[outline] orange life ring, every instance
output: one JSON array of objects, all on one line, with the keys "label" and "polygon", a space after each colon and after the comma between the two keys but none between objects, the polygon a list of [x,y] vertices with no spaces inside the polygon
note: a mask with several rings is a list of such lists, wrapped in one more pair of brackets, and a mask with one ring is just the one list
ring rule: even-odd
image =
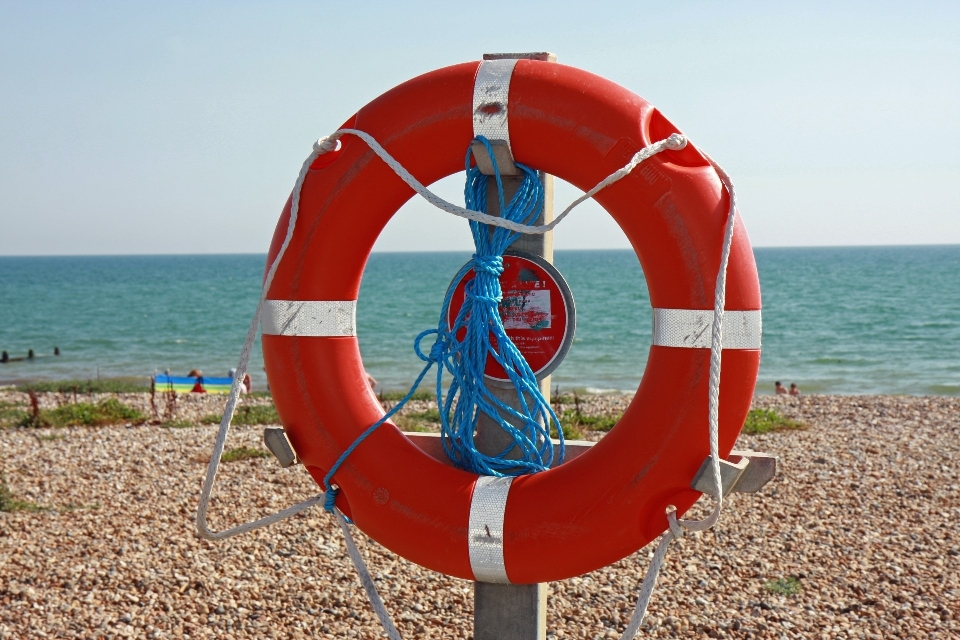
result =
[{"label": "orange life ring", "polygon": [[[712,166],[691,143],[682,150],[662,152],[595,197],[624,231],[640,259],[654,309],[654,339],[638,392],[617,426],[587,453],[551,470],[510,479],[479,477],[429,457],[389,421],[365,440],[337,471],[337,506],[368,535],[405,558],[436,571],[470,580],[531,583],[564,579],[608,565],[638,550],[667,529],[666,507],[674,504],[682,515],[700,496],[689,484],[709,452],[707,433],[710,322],[729,198]],[[299,221],[269,290],[262,320],[264,362],[278,414],[297,454],[318,484],[343,451],[384,412],[367,383],[356,336],[354,315],[363,269],[376,239],[393,214],[415,193],[358,138],[344,135],[337,150],[320,156],[307,173],[300,196]],[[511,63],[502,102],[477,102],[478,78],[498,69],[476,61],[440,69],[405,82],[365,106],[344,125],[369,133],[424,185],[462,170],[464,151],[475,135],[475,117],[504,116],[514,158],[587,190],[625,164],[636,151],[677,131],[657,109],[633,93],[601,77],[561,64],[524,60]],[[752,250],[743,226],[737,220],[728,267],[719,430],[720,454],[729,455],[748,412],[759,368],[760,289]],[[285,237],[291,204],[287,201],[267,258],[272,263]]]}]

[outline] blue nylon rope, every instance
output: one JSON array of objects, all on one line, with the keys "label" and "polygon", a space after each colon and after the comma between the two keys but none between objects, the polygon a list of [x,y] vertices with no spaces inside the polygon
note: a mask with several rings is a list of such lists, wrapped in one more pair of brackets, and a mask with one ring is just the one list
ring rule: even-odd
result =
[{"label": "blue nylon rope", "polygon": [[[555,459],[549,428],[555,429],[560,441],[558,463],[564,460],[564,441],[559,419],[541,392],[536,377],[523,356],[507,335],[499,311],[502,294],[499,278],[503,271],[503,254],[521,234],[503,228],[470,221],[476,251],[472,258],[456,275],[453,282],[458,282],[472,269],[475,275],[466,285],[464,301],[452,326],[448,327],[447,317],[454,287],[450,287],[443,301],[437,328],[421,332],[414,341],[414,352],[426,364],[409,391],[385,416],[365,430],[341,455],[324,478],[326,493],[325,508],[332,512],[339,489],[332,482],[335,473],[356,447],[407,403],[434,364],[438,365],[436,376],[436,395],[441,421],[441,441],[446,454],[457,467],[480,475],[513,476],[537,472],[549,469]],[[532,224],[544,208],[544,191],[537,172],[517,162],[524,175],[517,193],[505,204],[502,180],[489,140],[479,135],[493,163],[501,217],[523,224]],[[476,450],[474,438],[480,413],[487,415],[510,436],[510,443],[498,453],[489,456]],[[492,357],[507,374],[517,393],[519,408],[510,407],[494,396],[486,386],[484,373],[488,357]],[[469,148],[465,160],[466,177],[465,198],[467,208],[486,212],[489,176],[483,175],[472,162]],[[430,334],[436,337],[428,355],[423,353],[419,344]],[[452,375],[449,388],[444,395],[443,379],[445,371]]]}]

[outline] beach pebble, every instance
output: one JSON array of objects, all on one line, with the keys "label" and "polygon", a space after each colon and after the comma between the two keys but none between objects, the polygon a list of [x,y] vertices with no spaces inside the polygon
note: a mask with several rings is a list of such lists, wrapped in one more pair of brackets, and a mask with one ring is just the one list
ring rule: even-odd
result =
[{"label": "beach pebble", "polygon": [[[0,430],[0,469],[14,498],[33,502],[44,510],[0,512],[0,637],[121,638],[380,638],[384,634],[361,588],[334,519],[318,508],[274,526],[214,544],[199,538],[194,528],[197,499],[217,427],[165,428],[143,425],[90,428]],[[808,426],[804,429],[741,437],[737,446],[780,455],[780,475],[759,493],[730,495],[716,528],[672,543],[640,637],[819,638],[960,638],[960,397],[814,396],[798,398],[756,397],[756,407],[774,408]],[[469,638],[472,633],[472,584],[425,570],[392,554],[357,531],[357,541],[396,625],[404,638]],[[653,546],[583,577],[550,584],[547,620],[553,638],[616,638],[628,623]],[[317,486],[300,465],[284,470],[271,457],[221,464],[210,523],[219,530],[274,512],[317,493]],[[178,404],[181,420],[216,413],[224,396],[184,397]],[[622,413],[631,396],[580,396],[581,412]],[[232,428],[227,446],[261,448],[262,426]],[[151,412],[149,394],[123,394],[123,401]],[[42,394],[42,406],[55,406],[57,400]],[[0,399],[24,398],[6,390]]]}]

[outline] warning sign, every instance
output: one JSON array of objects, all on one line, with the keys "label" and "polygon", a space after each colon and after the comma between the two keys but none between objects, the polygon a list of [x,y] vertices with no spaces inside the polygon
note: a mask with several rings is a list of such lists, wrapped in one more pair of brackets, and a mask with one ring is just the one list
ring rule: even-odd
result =
[{"label": "warning sign", "polygon": [[538,290],[516,290],[505,292],[499,308],[504,327],[508,330],[515,329],[522,329],[539,330],[551,328],[551,295],[549,290],[540,289]]},{"label": "warning sign", "polygon": [[[575,324],[575,311],[569,287],[555,268],[540,257],[518,252],[509,252],[504,255],[504,271],[500,278],[502,293],[499,311],[507,334],[524,357],[538,378],[545,377],[560,364],[572,341]],[[470,270],[459,282],[451,283],[454,288],[448,315],[448,324],[452,324],[463,304],[466,284],[475,276]],[[486,376],[503,382],[510,379],[492,357],[487,360]]]}]

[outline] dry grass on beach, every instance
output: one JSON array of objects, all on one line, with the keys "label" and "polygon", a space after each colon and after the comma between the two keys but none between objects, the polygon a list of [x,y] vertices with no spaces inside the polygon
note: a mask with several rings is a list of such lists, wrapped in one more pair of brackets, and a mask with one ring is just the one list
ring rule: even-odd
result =
[{"label": "dry grass on beach", "polygon": [[[215,544],[200,540],[193,529],[197,496],[216,427],[165,428],[144,425],[45,429],[0,428],[0,469],[10,493],[0,498],[12,511],[0,513],[0,638],[271,638],[377,638],[383,635],[358,583],[333,519],[318,508],[271,528]],[[739,446],[781,455],[781,475],[760,494],[732,496],[715,531],[688,536],[673,544],[640,637],[817,638],[960,638],[960,398],[810,396],[803,399],[759,397],[754,406],[774,409],[808,427],[742,437]],[[472,630],[471,584],[429,572],[397,558],[358,534],[358,542],[404,638],[469,638]],[[549,635],[560,638],[613,638],[626,625],[651,548],[584,577],[552,584],[548,615]],[[301,467],[283,471],[272,458],[238,455],[238,460],[223,465],[213,509],[215,526],[222,528],[274,511],[318,491]],[[186,399],[183,414],[166,422],[183,426],[215,412],[224,398]],[[630,399],[624,396],[582,397],[582,415],[618,414]],[[227,447],[260,450],[261,426],[237,426]],[[120,399],[146,413],[150,402],[141,395]],[[22,403],[22,395],[0,391],[0,402]],[[40,399],[50,408],[59,401],[46,395]],[[270,402],[258,397],[250,405]]]}]

